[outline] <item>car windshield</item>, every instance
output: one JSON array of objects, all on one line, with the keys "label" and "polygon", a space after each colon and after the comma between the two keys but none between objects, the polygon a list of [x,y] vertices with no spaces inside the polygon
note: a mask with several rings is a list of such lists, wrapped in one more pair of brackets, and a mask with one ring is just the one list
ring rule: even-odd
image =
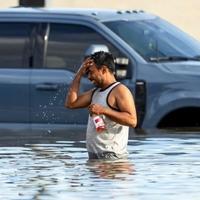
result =
[{"label": "car windshield", "polygon": [[105,22],[105,25],[118,35],[146,60],[150,62],[173,61],[190,60],[199,60],[200,54],[200,43],[196,40],[176,27],[162,19],[158,18],[154,18],[156,19],[147,20],[123,21],[119,21]]}]

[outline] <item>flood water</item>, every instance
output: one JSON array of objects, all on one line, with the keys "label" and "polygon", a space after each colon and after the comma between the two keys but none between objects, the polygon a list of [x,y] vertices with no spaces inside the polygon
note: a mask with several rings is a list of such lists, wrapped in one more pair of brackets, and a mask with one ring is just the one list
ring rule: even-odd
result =
[{"label": "flood water", "polygon": [[149,134],[136,134],[130,136],[128,147],[129,155],[129,159],[114,162],[96,161],[88,161],[84,138],[78,136],[74,139],[68,139],[67,134],[61,137],[53,135],[47,138],[43,136],[29,140],[22,137],[9,137],[0,139],[0,199],[5,200],[91,200],[96,199],[113,200],[117,199],[144,200],[175,200],[179,199],[188,200],[199,200],[200,198],[200,133],[191,133],[158,132]]}]

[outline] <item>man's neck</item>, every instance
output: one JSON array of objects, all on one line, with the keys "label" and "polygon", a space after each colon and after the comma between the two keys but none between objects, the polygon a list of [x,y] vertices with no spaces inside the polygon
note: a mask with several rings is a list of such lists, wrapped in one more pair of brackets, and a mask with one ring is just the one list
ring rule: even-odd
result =
[{"label": "man's neck", "polygon": [[116,80],[114,76],[112,77],[108,78],[110,79],[104,80],[103,86],[100,88],[104,89],[107,88],[107,87],[115,82],[116,82]]}]

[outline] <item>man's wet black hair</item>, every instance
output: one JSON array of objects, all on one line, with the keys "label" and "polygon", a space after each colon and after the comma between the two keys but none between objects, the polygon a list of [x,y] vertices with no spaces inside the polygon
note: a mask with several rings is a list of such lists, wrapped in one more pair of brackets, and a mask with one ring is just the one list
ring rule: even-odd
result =
[{"label": "man's wet black hair", "polygon": [[96,53],[92,54],[89,56],[94,62],[99,70],[104,64],[113,74],[115,71],[115,67],[114,58],[112,54],[107,52],[101,51],[97,52],[94,52]]}]

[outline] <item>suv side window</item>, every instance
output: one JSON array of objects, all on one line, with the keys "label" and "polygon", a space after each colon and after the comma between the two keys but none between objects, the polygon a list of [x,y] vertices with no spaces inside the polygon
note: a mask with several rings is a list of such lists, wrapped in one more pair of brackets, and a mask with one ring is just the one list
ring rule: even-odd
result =
[{"label": "suv side window", "polygon": [[88,47],[92,44],[103,44],[107,45],[109,49],[113,54],[114,56],[119,57],[121,53],[119,51],[97,32],[90,28],[82,25],[62,24],[57,24],[52,23],[50,26],[49,39],[48,43],[46,56],[45,67],[50,68],[54,68],[67,69],[74,72],[78,69],[83,58],[84,54]]},{"label": "suv side window", "polygon": [[17,23],[19,22],[14,23],[6,22],[2,22],[4,23],[0,23],[0,68],[24,68],[29,67],[29,61],[31,53],[32,46],[31,43],[31,38],[33,31],[34,24],[28,23]]}]

